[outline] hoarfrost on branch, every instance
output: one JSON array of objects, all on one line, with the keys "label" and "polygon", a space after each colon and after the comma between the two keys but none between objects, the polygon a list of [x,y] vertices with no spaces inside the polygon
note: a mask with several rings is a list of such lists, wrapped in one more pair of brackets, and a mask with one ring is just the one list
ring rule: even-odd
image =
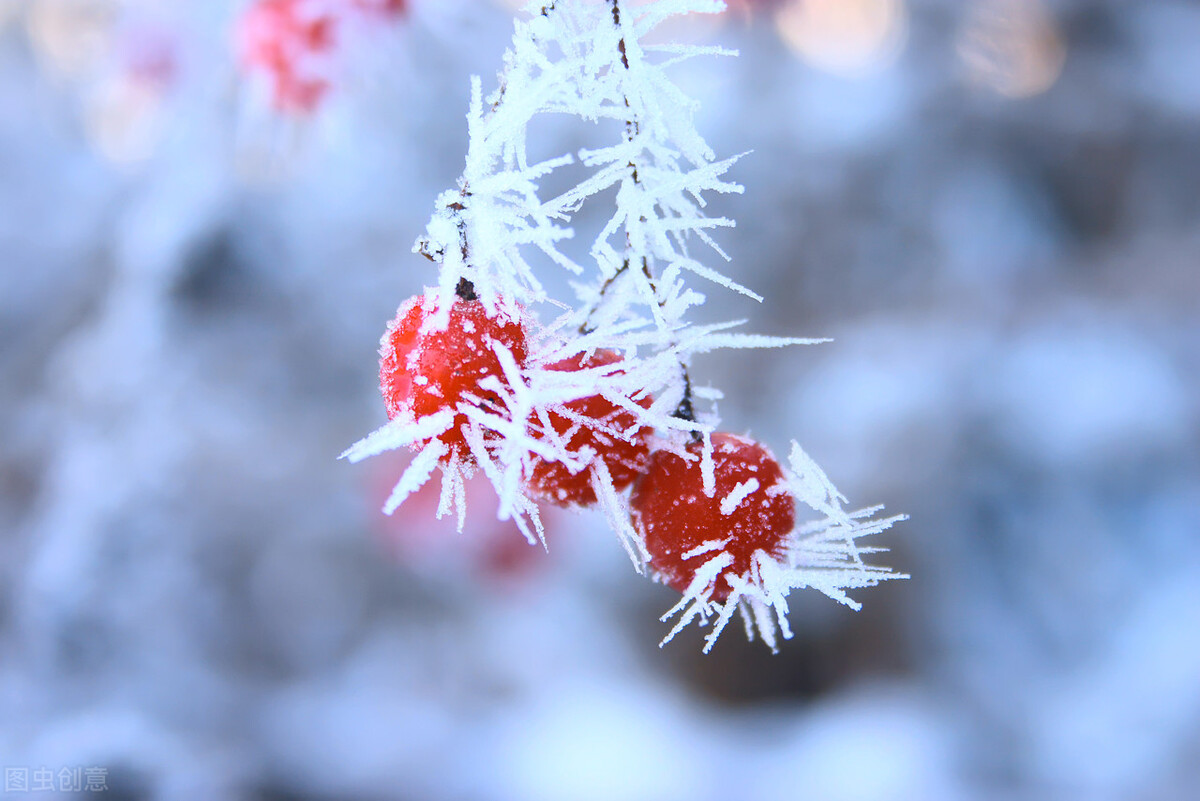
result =
[{"label": "hoarfrost on branch", "polygon": [[[695,401],[719,399],[717,390],[692,385],[688,371],[693,355],[723,348],[767,348],[826,341],[745,334],[731,331],[745,321],[697,325],[688,316],[705,298],[688,284],[694,278],[762,302],[762,297],[701,260],[704,253],[729,261],[712,235],[734,221],[705,215],[706,193],[742,193],[742,186],[722,178],[741,156],[718,159],[693,125],[696,103],[673,84],[666,70],[692,57],[735,54],[719,48],[646,43],[647,36],[671,17],[722,11],[725,5],[715,0],[656,0],[635,5],[614,0],[531,2],[516,25],[496,89],[485,97],[481,79],[472,78],[466,160],[458,186],[440,195],[426,230],[413,249],[438,264],[437,311],[426,325],[445,328],[451,300],[465,287],[489,309],[532,321],[538,308],[556,309],[552,324],[530,326],[529,359],[522,367],[503,346],[496,346],[505,377],[481,388],[500,396],[502,408],[483,409],[465,397],[456,408],[422,419],[398,417],[342,454],[353,461],[390,449],[425,443],[397,484],[384,510],[390,512],[440,466],[444,475],[438,516],[457,510],[461,528],[465,500],[462,475],[478,467],[500,495],[499,517],[513,517],[529,541],[545,543],[536,505],[523,491],[522,479],[533,456],[561,462],[574,473],[587,468],[601,508],[639,573],[649,556],[602,461],[567,449],[571,435],[554,432],[548,414],[571,420],[569,401],[599,395],[632,415],[640,427],[654,428],[657,446],[694,460],[686,445],[699,440],[704,490],[711,498],[715,487],[711,436],[718,422],[714,409],[696,409]],[[715,619],[704,650],[709,649],[735,613],[774,650],[778,632],[789,638],[786,595],[794,588],[810,587],[857,609],[845,591],[904,576],[864,563],[857,539],[883,530],[902,517],[876,518],[877,508],[847,513],[841,496],[813,460],[793,442],[786,489],[818,516],[794,531],[783,562],[758,551],[751,574],[729,579],[733,592],[721,603],[712,601],[713,584],[731,559],[720,540],[704,544],[694,555],[707,557],[679,602],[663,618],[679,617],[664,643],[690,622]],[[544,114],[565,114],[618,131],[613,144],[529,163],[526,143],[531,122]],[[580,209],[608,190],[616,195],[612,211],[588,247],[588,264],[576,263],[560,246],[576,234],[568,225]],[[569,305],[549,297],[526,257],[531,248],[573,275],[576,297]],[[571,357],[584,358],[603,348],[621,353],[619,369],[548,370],[547,365]],[[466,421],[464,435],[475,465],[447,454],[435,435],[453,425],[455,413]],[[583,174],[572,188],[543,200],[538,182],[566,167]],[[739,486],[720,503],[726,516],[759,488],[752,480]],[[534,437],[529,420],[543,433]]]}]

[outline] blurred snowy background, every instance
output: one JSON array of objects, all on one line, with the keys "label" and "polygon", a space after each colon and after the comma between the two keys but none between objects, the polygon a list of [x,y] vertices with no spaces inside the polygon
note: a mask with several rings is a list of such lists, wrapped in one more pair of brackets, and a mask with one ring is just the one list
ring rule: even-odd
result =
[{"label": "blurred snowy background", "polygon": [[[910,580],[860,592],[857,615],[819,596],[792,596],[795,637],[777,657],[731,630],[705,658],[696,630],[658,650],[673,592],[637,577],[598,514],[551,516],[548,556],[493,519],[480,487],[467,533],[433,522],[433,501],[418,497],[389,520],[377,510],[400,466],[382,458],[351,467],[333,457],[385,419],[376,387],[376,341],[397,304],[435,278],[409,247],[462,165],[469,74],[492,83],[511,30],[511,4],[481,0],[411,0],[406,14],[348,35],[331,89],[311,114],[276,113],[261,85],[239,73],[231,42],[240,1],[0,0],[0,759],[11,796],[21,775],[66,768],[102,767],[111,799],[847,799],[1196,799],[1200,774],[1200,4],[1178,0],[742,0],[720,18],[681,25],[680,38],[740,48],[741,58],[689,63],[678,81],[704,104],[699,126],[720,155],[753,150],[731,173],[747,191],[711,203],[740,224],[719,238],[733,257],[728,273],[769,298],[760,306],[713,288],[714,317],[749,317],[761,333],[835,337],[833,344],[700,360],[693,375],[725,391],[724,424],[784,450],[796,437],[857,506],[880,502],[912,519],[879,539]],[[545,121],[545,155],[575,150],[587,137],[571,121]]]}]

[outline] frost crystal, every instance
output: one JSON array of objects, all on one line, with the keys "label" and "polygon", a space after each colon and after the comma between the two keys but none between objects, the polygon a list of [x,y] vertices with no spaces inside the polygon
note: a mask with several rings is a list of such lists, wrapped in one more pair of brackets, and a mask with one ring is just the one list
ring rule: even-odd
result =
[{"label": "frost crystal", "polygon": [[[846,590],[870,587],[886,580],[909,578],[885,568],[864,563],[862,556],[880,549],[860,548],[856,540],[888,529],[907,516],[875,517],[881,506],[848,512],[841,507],[845,500],[811,458],[793,441],[788,470],[784,471],[786,490],[819,516],[793,531],[781,560],[762,550],[755,552],[750,572],[740,575],[726,575],[733,591],[722,602],[713,599],[717,577],[734,561],[722,541],[708,542],[686,554],[685,558],[713,554],[698,570],[679,602],[662,617],[663,622],[680,616],[661,644],[668,642],[691,622],[707,623],[714,616],[713,628],[706,637],[704,651],[709,652],[735,612],[740,612],[751,639],[756,631],[773,651],[777,649],[777,629],[786,640],[793,635],[787,622],[787,596],[792,589],[813,588],[856,610],[862,606],[847,595]],[[753,478],[740,484],[721,502],[721,513],[728,515],[738,506],[729,499],[741,500],[758,488]]]},{"label": "frost crystal", "polygon": [[[714,498],[713,440],[719,391],[693,385],[688,371],[693,355],[723,348],[768,348],[824,341],[745,334],[735,331],[744,321],[697,325],[688,316],[706,297],[691,286],[697,280],[762,301],[761,297],[702,261],[704,254],[728,261],[712,234],[734,221],[705,215],[706,194],[743,191],[722,177],[740,156],[719,160],[694,127],[695,104],[668,78],[669,67],[699,55],[734,55],[720,48],[646,43],[649,35],[672,16],[723,11],[718,0],[556,0],[530,3],[516,25],[497,88],[485,97],[481,79],[472,78],[466,161],[456,188],[443,193],[415,250],[439,266],[427,330],[445,330],[452,302],[481,302],[489,315],[519,321],[528,334],[527,354],[492,342],[501,373],[486,376],[452,408],[423,416],[401,414],[342,454],[353,461],[397,447],[420,448],[384,507],[389,513],[440,468],[443,475],[439,516],[456,510],[462,527],[465,474],[481,469],[499,493],[499,517],[514,518],[530,542],[544,541],[537,510],[525,486],[537,461],[559,462],[572,477],[585,471],[601,508],[639,573],[650,559],[622,494],[596,448],[653,428],[656,446],[698,463],[705,495]],[[716,617],[709,648],[735,611],[774,649],[776,625],[788,638],[786,594],[793,588],[812,587],[853,606],[844,591],[900,576],[863,563],[856,539],[883,529],[899,518],[873,519],[874,510],[846,513],[843,500],[816,465],[795,445],[785,488],[820,517],[794,532],[782,560],[760,552],[749,575],[733,578],[733,595],[714,604],[711,585],[731,560],[724,540],[707,541],[695,554],[708,557],[669,616],[681,615],[667,640],[688,622]],[[572,115],[614,135],[612,144],[530,163],[525,143],[533,119],[549,113]],[[601,193],[616,195],[611,214],[589,241],[586,264],[578,263],[559,247],[576,233],[568,226],[577,212]],[[550,298],[527,258],[536,251],[573,276],[574,300]],[[608,430],[567,405],[596,396],[628,414],[628,430]],[[722,516],[777,490],[750,478],[718,501]],[[582,177],[557,197],[543,198],[538,185],[551,172],[568,168]],[[569,359],[585,366],[598,350],[621,354],[619,362],[586,369],[549,369]],[[458,424],[469,455],[438,440]],[[574,437],[580,425],[594,428],[592,437]],[[539,324],[538,311],[551,308],[552,320]],[[552,415],[570,428],[556,430]]]},{"label": "frost crystal", "polygon": [[740,483],[722,500],[720,507],[721,514],[728,516],[750,495],[754,492],[759,489],[759,483],[757,479],[752,478],[748,480]]}]

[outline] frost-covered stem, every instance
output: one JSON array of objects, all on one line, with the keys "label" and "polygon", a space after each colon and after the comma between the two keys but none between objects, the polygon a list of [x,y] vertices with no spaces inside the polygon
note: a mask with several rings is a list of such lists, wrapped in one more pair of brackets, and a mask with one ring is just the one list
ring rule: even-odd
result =
[{"label": "frost-covered stem", "polygon": [[[680,360],[679,365],[683,386],[681,400],[672,416],[694,424],[695,417],[689,371],[684,361]],[[631,71],[630,59],[621,21],[620,0],[611,0],[613,23],[618,33],[618,49],[622,66],[627,73]],[[626,221],[626,255],[622,266],[613,276],[606,280],[600,291],[601,300],[614,281],[623,273],[629,270],[633,248],[633,239]],[[640,125],[634,114],[632,104],[627,94],[623,94],[624,107],[630,112],[625,121],[625,142],[632,144],[640,132]],[[664,300],[658,296],[656,283],[647,257],[644,253],[640,258],[643,275],[648,285],[655,295],[659,308],[664,310]],[[630,179],[638,192],[645,193],[639,174],[637,162],[630,160],[628,164]],[[672,337],[669,343],[673,348],[678,346],[678,338]],[[692,437],[698,440],[702,437],[699,431],[692,430]],[[639,216],[638,221],[643,224],[647,221],[645,216]]]},{"label": "frost-covered stem", "polygon": [[[447,206],[458,231],[461,254],[464,263],[469,263],[470,251],[467,222],[463,213],[466,208],[465,204],[460,200],[452,203]],[[455,289],[456,296],[465,301],[476,301],[478,297],[473,282],[464,277],[460,277]],[[444,250],[430,251],[427,240],[420,245],[419,252],[440,267],[444,261]],[[471,194],[464,188],[461,192],[461,197],[465,199]]]},{"label": "frost-covered stem", "polygon": [[[632,249],[629,232],[626,230],[626,254],[622,264],[615,272],[604,281],[600,289],[597,301],[589,311],[579,329],[580,334],[591,333],[590,321],[598,306],[602,302],[613,283],[624,274],[628,272],[631,263],[629,255]],[[625,138],[627,143],[633,143],[636,124],[631,113],[625,121]],[[618,45],[622,65],[628,72],[630,65],[624,36],[620,35]],[[621,32],[619,0],[611,0],[613,23],[619,35]],[[642,262],[642,271],[652,286],[653,280],[647,260],[643,255]],[[629,162],[630,174],[635,185],[641,185],[636,166],[633,162]],[[626,95],[623,99],[626,109],[632,109],[629,99]]]},{"label": "frost-covered stem", "polygon": [[[460,188],[459,199],[447,204],[445,208],[448,210],[458,232],[461,252],[464,263],[468,260],[469,250],[467,232],[467,224],[464,214],[466,207],[464,201],[470,194],[465,184]],[[429,240],[424,240],[419,245],[419,253],[440,266],[445,259],[445,251],[441,248],[431,252]],[[498,102],[492,106],[493,113],[498,106]]]},{"label": "frost-covered stem", "polygon": [[605,297],[609,289],[616,280],[628,270],[629,266],[629,261],[627,257],[620,268],[619,267],[613,275],[605,279],[600,288],[597,301],[591,305],[583,321],[578,328],[578,334],[585,335],[592,333],[595,329],[591,324],[591,319],[598,307]]},{"label": "frost-covered stem", "polygon": [[533,20],[518,23],[496,90],[485,100],[481,80],[473,76],[467,121],[469,141],[464,168],[457,187],[440,195],[425,233],[413,249],[439,266],[439,291],[450,296],[465,277],[477,296],[489,309],[516,304],[528,306],[545,300],[546,294],[522,250],[535,247],[560,266],[577,274],[583,270],[560,251],[558,243],[571,236],[571,230],[560,225],[568,216],[547,208],[538,197],[538,182],[546,175],[574,160],[566,155],[530,164],[525,154],[526,129],[533,116],[552,110],[570,110],[578,101],[571,59],[548,51],[558,40],[555,4],[536,5]]},{"label": "frost-covered stem", "polygon": [[[675,418],[695,423],[695,417],[693,401],[693,395],[689,372],[686,365],[680,362],[680,366],[684,387],[683,396],[673,415]],[[703,440],[703,436],[700,431],[692,429],[691,436],[694,441],[699,442]]]}]

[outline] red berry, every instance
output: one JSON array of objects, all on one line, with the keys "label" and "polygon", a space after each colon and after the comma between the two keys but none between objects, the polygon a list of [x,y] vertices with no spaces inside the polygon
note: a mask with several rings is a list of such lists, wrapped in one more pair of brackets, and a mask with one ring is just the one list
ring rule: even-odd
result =
[{"label": "red berry", "polygon": [[[422,330],[426,322],[438,309],[438,299],[422,294],[403,303],[382,337],[380,345],[380,383],[389,419],[409,412],[417,420],[447,409],[458,409],[461,403],[473,403],[490,412],[499,413],[505,408],[495,393],[481,388],[478,383],[491,375],[505,381],[501,363],[492,347],[494,342],[508,349],[519,367],[527,357],[526,335],[521,323],[501,310],[492,317],[481,301],[455,298],[450,308],[448,326],[437,330]],[[458,410],[450,429],[437,437],[451,449],[446,457],[471,458],[462,429],[469,423],[467,415]]]},{"label": "red berry", "polygon": [[300,78],[287,71],[280,71],[274,77],[274,104],[281,111],[304,114],[313,112],[327,93],[330,87],[328,82],[319,78],[308,79]]},{"label": "red berry", "polygon": [[365,13],[376,14],[383,16],[399,16],[405,13],[407,9],[407,4],[406,0],[353,0],[353,4]]},{"label": "red berry", "polygon": [[264,72],[271,80],[273,103],[282,111],[311,112],[328,90],[328,82],[312,74],[314,57],[332,50],[335,36],[335,18],[328,13],[308,7],[300,0],[259,0],[244,13],[238,24],[237,36],[241,63],[247,70]]},{"label": "red berry", "polygon": [[[472,575],[497,581],[518,580],[527,576],[532,569],[545,564],[538,556],[540,549],[531,548],[513,519],[498,521],[495,512],[495,494],[484,475],[478,473],[463,480],[466,500],[465,525],[459,531],[454,514],[437,518],[440,496],[439,482],[431,480],[415,491],[393,515],[374,518],[374,530],[389,554],[419,572],[442,577]],[[372,508],[377,509],[391,493],[397,477],[410,460],[393,451],[378,462],[368,476]],[[554,519],[542,518],[549,531],[555,524]]]},{"label": "red berry", "polygon": [[[637,424],[636,415],[600,395],[594,395],[567,402],[564,406],[571,417],[551,411],[547,415],[556,434],[567,437],[567,450],[574,454],[588,448],[605,463],[616,491],[627,488],[645,468],[649,453],[648,439],[650,428],[641,428],[627,438],[626,432]],[[598,501],[592,485],[590,467],[573,474],[563,463],[535,457],[526,485],[531,495],[540,500],[564,506],[572,504],[589,505]],[[564,372],[603,367],[621,361],[621,356],[613,350],[599,350],[585,360],[582,354],[548,365],[547,369]],[[535,417],[531,421],[535,437],[543,437],[540,421]],[[650,398],[640,401],[645,408],[650,405]]]},{"label": "red berry", "polygon": [[[723,552],[732,557],[732,562],[722,570],[707,597],[723,603],[731,593],[729,577],[750,575],[755,552],[761,550],[776,561],[783,557],[786,539],[795,524],[795,502],[786,485],[781,467],[764,445],[731,434],[719,433],[712,436],[715,491],[711,498],[704,493],[699,443],[692,444],[686,450],[697,459],[689,461],[670,451],[658,451],[651,455],[647,471],[636,484],[631,497],[633,527],[643,536],[652,567],[670,587],[685,593],[698,568]],[[685,558],[685,554],[713,541],[726,541],[719,548]]]}]

